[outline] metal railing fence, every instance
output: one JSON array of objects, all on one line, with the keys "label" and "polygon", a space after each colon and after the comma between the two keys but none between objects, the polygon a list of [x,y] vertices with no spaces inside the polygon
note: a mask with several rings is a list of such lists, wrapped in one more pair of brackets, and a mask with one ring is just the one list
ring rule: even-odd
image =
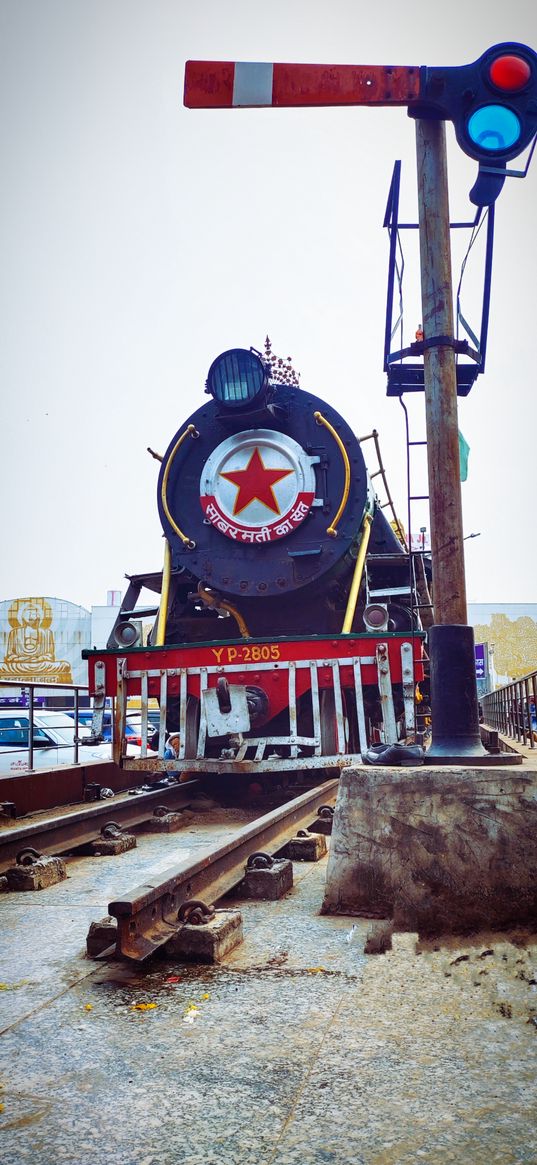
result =
[{"label": "metal railing fence", "polygon": [[481,704],[485,723],[503,734],[532,749],[537,745],[537,669],[482,697]]},{"label": "metal railing fence", "polygon": [[[43,691],[50,695],[55,695],[65,692],[73,693],[73,706],[75,730],[73,740],[75,763],[79,762],[79,738],[78,734],[80,693],[88,694],[88,685],[25,682],[6,680],[2,679],[0,683],[0,697],[2,695],[4,688],[17,690],[22,695],[19,702],[3,706],[11,708],[15,716],[19,712],[28,713],[29,723],[28,746],[28,769],[33,770],[34,751],[34,732],[36,705],[35,700],[35,691]],[[28,693],[28,702],[26,703],[23,693]],[[72,746],[65,744],[65,748]]]}]

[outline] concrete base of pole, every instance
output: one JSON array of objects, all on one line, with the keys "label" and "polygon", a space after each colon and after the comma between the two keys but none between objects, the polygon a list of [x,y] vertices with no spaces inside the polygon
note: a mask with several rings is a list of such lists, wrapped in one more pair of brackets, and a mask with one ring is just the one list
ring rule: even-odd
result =
[{"label": "concrete base of pole", "polygon": [[520,764],[520,757],[516,754],[502,754],[500,758],[489,753],[482,744],[479,726],[479,714],[475,665],[474,636],[472,627],[460,624],[448,624],[431,626],[428,633],[428,645],[430,661],[430,685],[432,728],[432,741],[426,755],[426,763],[436,765],[469,764],[483,766],[503,764]]},{"label": "concrete base of pole", "polygon": [[469,762],[466,768],[347,768],[340,777],[322,912],[391,919],[396,930],[417,932],[422,936],[506,929],[516,926],[534,927],[537,916],[537,771],[513,770],[500,765],[485,771]]}]

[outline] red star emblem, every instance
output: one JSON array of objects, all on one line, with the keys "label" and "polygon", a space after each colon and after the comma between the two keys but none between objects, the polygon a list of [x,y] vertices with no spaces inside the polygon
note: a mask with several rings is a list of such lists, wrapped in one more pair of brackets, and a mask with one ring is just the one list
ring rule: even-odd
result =
[{"label": "red star emblem", "polygon": [[237,487],[237,493],[233,509],[233,516],[240,514],[252,501],[257,500],[278,516],[281,512],[272,487],[278,482],[294,471],[290,469],[269,468],[265,466],[259,449],[255,447],[245,468],[219,474]]}]

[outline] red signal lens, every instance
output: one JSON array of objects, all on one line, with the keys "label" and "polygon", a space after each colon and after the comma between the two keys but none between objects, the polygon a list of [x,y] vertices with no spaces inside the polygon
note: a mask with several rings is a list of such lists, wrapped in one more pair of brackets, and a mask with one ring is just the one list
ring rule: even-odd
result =
[{"label": "red signal lens", "polygon": [[524,88],[531,77],[531,67],[524,58],[513,55],[505,55],[496,58],[490,66],[489,71],[490,80],[497,88],[506,92],[516,92]]}]

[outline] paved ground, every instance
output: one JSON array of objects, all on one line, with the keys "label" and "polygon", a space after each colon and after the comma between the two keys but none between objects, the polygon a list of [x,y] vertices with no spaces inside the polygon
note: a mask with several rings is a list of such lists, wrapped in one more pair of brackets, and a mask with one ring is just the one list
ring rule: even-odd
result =
[{"label": "paved ground", "polygon": [[1,1073],[0,1154],[4,1165],[71,1163],[78,1165],[337,1165],[414,1165],[418,1162],[487,1165],[537,1162],[537,1030],[530,1017],[537,1013],[537,945],[514,945],[501,936],[482,936],[482,941],[415,952],[415,936],[399,936],[391,954],[364,957],[365,921],[318,916],[326,864],[295,865],[295,888],[282,902],[243,904],[245,941],[220,968],[188,968],[156,958],[147,968],[89,962],[83,954],[88,922],[105,914],[108,901],[171,863],[178,848],[191,850],[241,824],[232,814],[226,825],[165,836],[144,835],[137,849],[118,858],[69,859],[69,881],[37,894],[10,894],[0,900],[3,939],[0,972]]}]

